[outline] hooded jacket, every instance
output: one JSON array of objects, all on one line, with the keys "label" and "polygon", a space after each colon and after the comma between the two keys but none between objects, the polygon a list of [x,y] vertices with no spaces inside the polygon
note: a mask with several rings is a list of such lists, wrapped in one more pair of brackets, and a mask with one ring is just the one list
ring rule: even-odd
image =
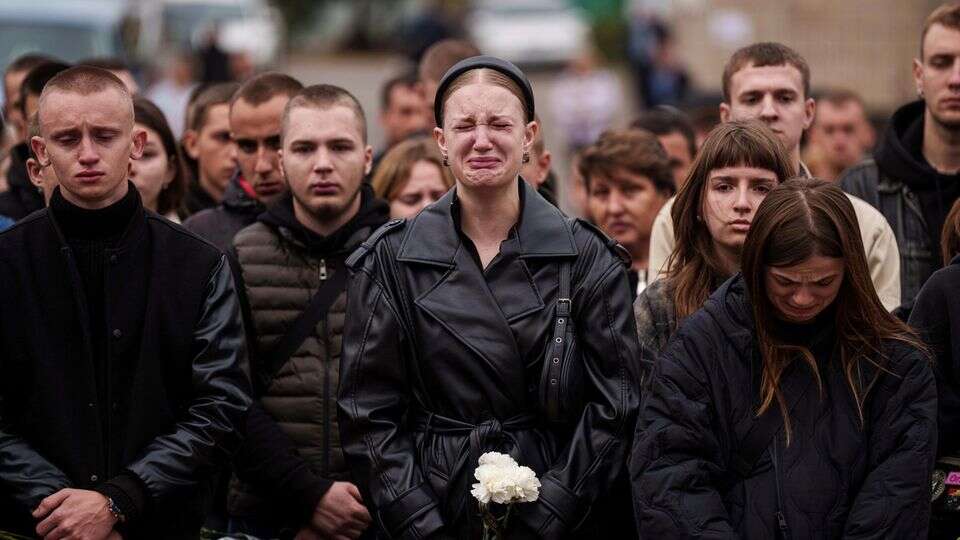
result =
[{"label": "hooded jacket", "polygon": [[228,251],[237,232],[254,223],[265,208],[263,204],[249,195],[240,184],[242,178],[238,170],[225,191],[223,200],[220,205],[202,210],[192,215],[183,222],[184,227],[209,241],[224,251]]},{"label": "hooded jacket", "polygon": [[235,460],[237,476],[245,482],[233,482],[228,500],[228,512],[234,517],[259,519],[279,529],[297,530],[307,522],[317,503],[334,480],[350,480],[340,441],[336,402],[346,301],[346,290],[329,308],[327,315],[279,370],[272,374],[259,356],[283,336],[326,280],[345,270],[343,260],[389,218],[389,205],[374,196],[371,186],[361,186],[361,204],[358,212],[349,222],[329,236],[321,236],[304,227],[294,216],[292,195],[288,194],[259,217],[257,222],[239,232],[234,239],[234,251],[246,298],[245,305],[251,337],[251,374],[255,381],[271,380],[268,386],[257,395],[257,405],[251,410],[244,433],[245,439]]},{"label": "hooded jacket", "polygon": [[[790,384],[795,377],[808,388],[790,414],[791,442],[785,445],[783,425],[745,477],[735,473],[739,450],[758,411],[761,368],[750,304],[742,277],[738,274],[719,288],[699,311],[687,318],[657,360],[645,392],[630,463],[636,517],[641,538],[792,539],[926,538],[930,509],[930,482],[936,442],[936,399],[933,372],[920,351],[899,342],[884,343],[884,370],[865,396],[862,425],[845,376],[834,359],[833,338],[810,337],[823,387],[819,396],[809,365],[795,360],[784,373],[781,385],[784,392],[804,386]],[[866,382],[878,372],[869,362],[860,362],[859,373]],[[824,318],[820,327],[832,334],[830,320]],[[778,526],[777,511],[782,513],[784,528]],[[789,404],[793,395],[783,396]]]},{"label": "hooded jacket", "polygon": [[[542,484],[538,500],[515,508],[507,538],[526,533],[539,538],[596,537],[603,533],[621,532],[615,527],[629,512],[615,513],[627,498],[611,496],[623,472],[639,397],[639,355],[625,267],[615,242],[581,221],[569,219],[520,180],[520,217],[497,255],[483,270],[470,240],[459,230],[459,206],[454,188],[407,223],[396,219],[382,228],[347,261],[351,272],[338,405],[345,452],[380,534],[389,538],[474,538],[479,535],[478,506],[470,492],[479,455],[488,451],[505,452],[535,471]],[[539,411],[538,391],[555,322],[560,261],[571,260],[571,316],[583,365],[585,401],[581,415],[562,426],[548,424]]]},{"label": "hooded jacket", "polygon": [[917,298],[909,320],[910,325],[920,332],[935,358],[934,364],[937,383],[939,410],[939,456],[960,456],[960,300],[960,256],[953,259],[949,265],[933,274],[927,281]]},{"label": "hooded jacket", "polygon": [[907,306],[911,303],[928,277],[940,267],[940,235],[946,216],[955,200],[960,196],[960,175],[944,175],[933,169],[922,154],[922,143],[925,102],[916,101],[903,106],[894,113],[873,157],[846,171],[840,179],[840,185],[845,191],[866,201],[883,213],[895,233],[901,261],[901,302]]},{"label": "hooded jacket", "polygon": [[27,172],[26,162],[30,155],[30,149],[26,143],[19,143],[12,148],[10,154],[10,163],[7,175],[8,191],[0,194],[0,215],[8,217],[16,221],[25,217],[35,211],[44,208],[44,197],[32,183]]}]

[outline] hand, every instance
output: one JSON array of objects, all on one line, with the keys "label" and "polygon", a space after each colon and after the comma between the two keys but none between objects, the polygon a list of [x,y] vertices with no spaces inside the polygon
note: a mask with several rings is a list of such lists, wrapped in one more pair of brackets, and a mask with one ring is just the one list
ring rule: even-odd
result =
[{"label": "hand", "polygon": [[352,540],[358,538],[371,522],[370,514],[363,505],[362,498],[356,486],[348,482],[335,482],[317,504],[309,526],[326,537],[338,540]]},{"label": "hand", "polygon": [[43,520],[36,526],[36,533],[46,540],[106,540],[110,535],[117,520],[109,510],[107,498],[98,492],[74,489],[63,489],[44,499],[33,513],[34,519]]},{"label": "hand", "polygon": [[322,537],[316,532],[308,527],[303,527],[305,528],[300,529],[294,538],[294,540],[322,540]]}]

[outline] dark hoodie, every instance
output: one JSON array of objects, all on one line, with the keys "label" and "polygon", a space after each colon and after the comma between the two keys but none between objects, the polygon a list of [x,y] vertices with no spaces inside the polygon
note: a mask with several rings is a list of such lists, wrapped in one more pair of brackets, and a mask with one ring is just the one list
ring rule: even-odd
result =
[{"label": "dark hoodie", "polygon": [[242,179],[238,171],[231,180],[225,192],[222,203],[215,207],[202,210],[192,215],[183,222],[183,226],[207,240],[211,242],[224,251],[229,250],[233,237],[241,230],[256,221],[258,216],[265,210],[265,206],[259,201],[249,195],[240,185]]},{"label": "dark hoodie", "polygon": [[[259,403],[258,399],[250,409],[244,429],[245,442],[241,446],[234,459],[237,475],[263,494],[284,494],[282,504],[288,515],[275,515],[270,518],[283,523],[301,525],[307,520],[319,501],[333,483],[333,479],[320,477],[299,453],[293,441]],[[367,236],[360,237],[364,229],[372,233],[389,219],[389,207],[386,202],[375,197],[372,187],[364,183],[361,188],[361,205],[356,215],[345,225],[330,235],[321,236],[302,225],[294,215],[292,195],[288,193],[259,217],[258,221],[268,227],[286,241],[301,246],[318,258],[346,258]],[[255,327],[241,272],[237,272],[246,329],[251,330]],[[244,494],[233,493],[237,501],[243,501]],[[257,337],[251,334],[248,339],[253,344],[257,344]],[[264,509],[255,503],[245,509]],[[235,250],[232,256],[236,262],[241,260]]]},{"label": "dark hoodie", "polygon": [[335,254],[344,250],[348,239],[358,230],[365,227],[377,228],[389,219],[389,205],[382,199],[376,197],[371,186],[365,182],[361,187],[361,204],[357,213],[349,222],[329,236],[322,236],[312,231],[300,223],[294,215],[292,194],[288,193],[259,216],[257,220],[276,230],[283,236],[298,242],[308,248],[312,253]]},{"label": "dark hoodie", "polygon": [[925,105],[923,101],[916,101],[902,107],[894,113],[883,137],[878,146],[875,157],[878,166],[883,173],[904,183],[917,195],[926,223],[932,246],[936,249],[940,244],[941,232],[946,216],[955,200],[960,196],[960,175],[954,174],[948,175],[937,172],[929,163],[922,153]]},{"label": "dark hoodie", "polygon": [[40,192],[30,181],[26,166],[26,162],[30,155],[30,149],[26,143],[20,143],[12,148],[10,154],[10,163],[7,175],[8,191],[0,194],[0,216],[5,216],[17,221],[38,210],[45,208],[43,196]]}]

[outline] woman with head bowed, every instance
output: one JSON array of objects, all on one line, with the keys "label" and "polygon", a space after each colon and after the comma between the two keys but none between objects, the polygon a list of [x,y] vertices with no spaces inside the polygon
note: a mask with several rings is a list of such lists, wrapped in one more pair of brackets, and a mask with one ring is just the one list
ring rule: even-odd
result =
[{"label": "woman with head bowed", "polygon": [[623,249],[587,224],[564,216],[518,176],[539,128],[534,119],[534,97],[526,77],[513,64],[491,57],[473,57],[451,67],[439,85],[435,107],[437,145],[456,182],[455,188],[408,221],[396,220],[379,229],[347,263],[352,268],[339,395],[342,443],[382,535],[393,538],[480,538],[482,528],[478,503],[470,494],[480,455],[491,451],[507,454],[534,471],[541,484],[537,501],[516,504],[510,515],[506,538],[596,537],[604,531],[617,531],[612,515],[628,523],[632,521],[625,492],[614,498],[617,481],[623,474],[638,405],[637,344]]},{"label": "woman with head bowed", "polygon": [[793,179],[772,190],[758,207],[742,249],[742,271],[719,287],[699,310],[687,318],[660,355],[646,388],[630,468],[639,533],[643,538],[926,538],[930,509],[930,482],[936,444],[936,388],[930,363],[913,333],[882,306],[871,281],[852,204],[837,186],[820,180]]},{"label": "woman with head bowed", "polygon": [[448,168],[443,166],[442,157],[436,143],[429,136],[410,138],[395,145],[383,157],[372,180],[372,185],[377,196],[389,202],[391,218],[411,219],[427,206],[441,198],[454,184],[453,177]]},{"label": "woman with head bowed", "polygon": [[650,365],[675,331],[679,322],[700,308],[714,290],[740,269],[740,253],[758,207],[772,189],[795,173],[788,156],[772,131],[759,121],[733,121],[717,126],[706,138],[675,200],[671,213],[677,238],[676,249],[668,260],[666,274],[648,286],[636,299],[634,308],[645,366]]}]

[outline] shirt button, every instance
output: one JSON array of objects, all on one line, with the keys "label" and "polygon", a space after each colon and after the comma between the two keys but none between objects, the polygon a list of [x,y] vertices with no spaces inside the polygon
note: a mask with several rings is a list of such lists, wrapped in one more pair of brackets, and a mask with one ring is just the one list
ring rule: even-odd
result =
[{"label": "shirt button", "polygon": [[95,407],[95,403],[94,402],[90,402],[86,405],[90,408],[94,408]]},{"label": "shirt button", "polygon": [[119,329],[114,329],[112,333],[113,337],[116,339],[120,339],[122,336],[122,331]]},{"label": "shirt button", "polygon": [[111,255],[109,258],[109,262],[114,265],[116,265],[118,262],[118,256],[116,255]]},{"label": "shirt button", "polygon": [[99,479],[99,477],[95,474],[91,476],[90,479],[91,482],[97,482]]}]

